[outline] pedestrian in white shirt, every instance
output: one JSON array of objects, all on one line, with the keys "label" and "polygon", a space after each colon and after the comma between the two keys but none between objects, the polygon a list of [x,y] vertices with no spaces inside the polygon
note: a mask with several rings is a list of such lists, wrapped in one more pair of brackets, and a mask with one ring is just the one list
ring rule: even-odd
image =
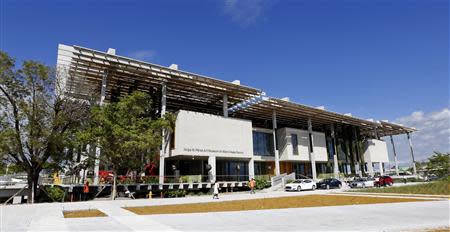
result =
[{"label": "pedestrian in white shirt", "polygon": [[216,181],[213,186],[213,199],[219,199],[219,185]]}]

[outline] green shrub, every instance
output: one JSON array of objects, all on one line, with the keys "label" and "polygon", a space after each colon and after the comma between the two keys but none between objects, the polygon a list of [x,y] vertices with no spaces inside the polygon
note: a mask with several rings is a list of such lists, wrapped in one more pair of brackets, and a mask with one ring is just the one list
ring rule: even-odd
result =
[{"label": "green shrub", "polygon": [[255,179],[256,183],[256,189],[260,190],[266,188],[270,186],[270,182],[269,182],[264,178],[260,178],[258,177]]},{"label": "green shrub", "polygon": [[164,192],[164,196],[167,197],[172,198],[181,197],[185,197],[187,193],[187,191],[185,190],[168,190]]},{"label": "green shrub", "polygon": [[188,183],[189,181],[189,176],[181,176],[180,179],[180,183]]},{"label": "green shrub", "polygon": [[47,192],[48,197],[52,199],[53,201],[57,202],[61,202],[63,199],[65,195],[65,191],[61,188],[55,185],[56,186],[46,186],[45,189],[46,194]]},{"label": "green shrub", "polygon": [[154,184],[159,183],[159,178],[155,176],[146,176],[142,178],[142,183],[149,184]]},{"label": "green shrub", "polygon": [[128,178],[124,179],[119,179],[121,178],[117,179],[117,184],[126,184],[124,185],[134,184],[135,180],[134,182],[133,180]]}]

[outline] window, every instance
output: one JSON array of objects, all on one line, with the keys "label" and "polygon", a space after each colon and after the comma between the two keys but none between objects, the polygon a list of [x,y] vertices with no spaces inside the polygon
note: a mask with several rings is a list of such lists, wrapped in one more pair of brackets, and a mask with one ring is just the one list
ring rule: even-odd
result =
[{"label": "window", "polygon": [[263,156],[274,156],[274,148],[273,137],[272,133],[268,133],[256,131],[253,131],[253,145],[254,155]]},{"label": "window", "polygon": [[298,148],[298,139],[297,134],[291,134],[291,142],[293,149],[293,155],[299,155]]}]

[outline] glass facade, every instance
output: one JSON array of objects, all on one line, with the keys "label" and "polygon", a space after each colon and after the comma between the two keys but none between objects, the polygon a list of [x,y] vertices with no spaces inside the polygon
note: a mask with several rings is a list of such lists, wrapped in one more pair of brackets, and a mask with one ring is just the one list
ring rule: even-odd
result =
[{"label": "glass facade", "polygon": [[299,155],[298,148],[298,139],[297,134],[291,134],[291,142],[293,149],[293,155]]},{"label": "glass facade", "polygon": [[274,146],[273,135],[274,134],[265,132],[253,131],[253,149],[254,155],[261,156],[274,156]]},{"label": "glass facade", "polygon": [[219,181],[248,181],[249,176],[248,175],[248,162],[240,161],[235,161],[217,160],[216,163],[216,180]]},{"label": "glass facade", "polygon": [[254,169],[255,175],[270,175],[273,173],[274,163],[268,162],[254,162]]}]

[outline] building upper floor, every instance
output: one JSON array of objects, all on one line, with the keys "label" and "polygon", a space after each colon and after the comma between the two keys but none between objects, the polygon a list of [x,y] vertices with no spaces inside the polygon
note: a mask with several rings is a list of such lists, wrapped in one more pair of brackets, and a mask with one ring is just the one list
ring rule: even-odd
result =
[{"label": "building upper floor", "polygon": [[[376,139],[385,136],[412,133],[415,129],[392,123],[358,118],[348,114],[342,114],[329,111],[322,107],[313,107],[291,102],[287,99],[280,99],[266,96],[262,90],[243,85],[238,81],[229,82],[218,79],[180,70],[176,64],[167,67],[117,55],[115,49],[109,49],[105,52],[78,46],[71,46],[60,44],[58,48],[57,66],[61,88],[58,90],[72,97],[89,99],[93,97],[105,102],[115,101],[120,97],[137,90],[148,93],[154,98],[154,106],[160,115],[166,111],[172,112],[187,111],[208,114],[210,118],[224,116],[223,124],[207,124],[205,119],[195,122],[190,126],[209,125],[210,129],[204,141],[195,139],[182,144],[183,139],[195,136],[194,134],[181,136],[179,131],[175,133],[173,154],[197,154],[212,153],[243,157],[255,156],[264,159],[270,159],[271,150],[270,143],[275,143],[280,153],[280,159],[291,160],[306,160],[306,147],[315,152],[320,160],[325,160],[324,150],[327,149],[328,159],[336,151],[340,159],[344,159],[355,150],[349,140]],[[330,145],[330,130],[336,128],[337,138],[336,145]],[[276,124],[276,136],[272,138],[263,132],[274,128],[270,124]],[[312,138],[306,139],[305,134],[311,121]],[[201,144],[215,144],[221,145],[210,148]],[[315,141],[311,146],[305,146],[307,140]],[[177,130],[183,127],[188,131],[190,125],[181,125]],[[213,133],[219,129],[224,130],[224,134]],[[352,130],[356,130],[356,136]]]},{"label": "building upper floor", "polygon": [[203,113],[181,110],[176,113],[176,120],[174,133],[172,137],[170,156],[174,157],[179,156],[196,157],[200,156],[207,157],[212,156],[237,159],[253,159],[257,161],[274,161],[276,152],[279,152],[279,161],[311,161],[311,153],[314,153],[315,162],[327,162],[332,160],[336,150],[340,160],[344,161],[363,154],[366,160],[387,162],[387,152],[386,143],[381,140],[367,140],[354,134],[351,136],[340,128],[336,128],[334,140],[329,131],[311,131],[295,128],[284,127],[275,129],[255,127],[252,121]]}]

